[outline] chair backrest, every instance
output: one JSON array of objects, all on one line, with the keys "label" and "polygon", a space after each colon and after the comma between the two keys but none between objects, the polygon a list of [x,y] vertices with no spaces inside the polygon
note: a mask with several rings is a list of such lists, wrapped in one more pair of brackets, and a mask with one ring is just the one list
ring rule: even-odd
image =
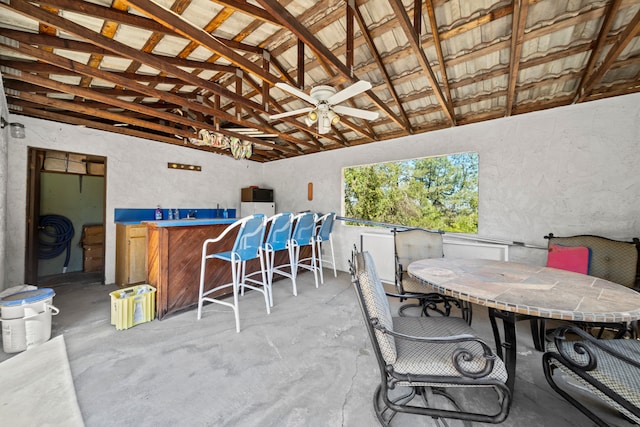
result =
[{"label": "chair backrest", "polygon": [[264,240],[265,228],[265,216],[262,214],[253,214],[255,215],[248,216],[239,220],[241,224],[233,248],[232,252],[236,254],[240,257],[240,260],[246,260],[258,258],[260,248],[261,248]]},{"label": "chair backrest", "polygon": [[636,283],[638,271],[638,242],[627,242],[609,239],[604,237],[589,235],[580,235],[568,237],[556,237],[551,233],[546,237],[549,241],[549,245],[559,245],[573,247],[587,247],[590,251],[590,257],[588,265],[588,274],[597,277],[630,287]]},{"label": "chair backrest", "polygon": [[321,241],[326,241],[330,240],[336,214],[335,212],[331,212],[324,215],[317,219],[320,225],[317,235],[317,239]]},{"label": "chair backrest", "polygon": [[293,219],[295,223],[292,233],[291,240],[294,240],[298,246],[304,246],[312,244],[315,237],[315,227],[316,217],[315,213],[309,212],[305,212],[295,216]]},{"label": "chair backrest", "polygon": [[288,240],[291,236],[293,220],[293,214],[289,212],[283,212],[268,218],[267,225],[269,228],[265,241],[265,246],[271,250],[281,250],[285,248]]},{"label": "chair backrest", "polygon": [[[359,297],[364,317],[368,327],[371,328],[370,319],[377,319],[377,322],[387,330],[393,331],[393,321],[388,300],[382,284],[377,274],[372,256],[367,252],[360,252],[355,255],[355,263],[354,284]],[[372,338],[378,346],[381,354],[386,364],[391,364],[395,363],[397,356],[395,341],[394,337],[381,331],[376,329]]]},{"label": "chair backrest", "polygon": [[443,247],[443,236],[441,232],[436,232],[423,229],[410,229],[406,230],[394,230],[394,241],[396,258],[398,263],[402,266],[402,270],[406,271],[409,264],[414,261],[427,258],[441,258],[444,256]]}]

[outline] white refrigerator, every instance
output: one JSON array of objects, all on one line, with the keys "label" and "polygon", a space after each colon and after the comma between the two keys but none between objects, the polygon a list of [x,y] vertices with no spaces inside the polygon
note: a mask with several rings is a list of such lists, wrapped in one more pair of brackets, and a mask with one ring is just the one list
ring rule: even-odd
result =
[{"label": "white refrigerator", "polygon": [[240,211],[240,217],[248,216],[254,214],[263,213],[267,218],[275,214],[275,202],[241,202]]}]

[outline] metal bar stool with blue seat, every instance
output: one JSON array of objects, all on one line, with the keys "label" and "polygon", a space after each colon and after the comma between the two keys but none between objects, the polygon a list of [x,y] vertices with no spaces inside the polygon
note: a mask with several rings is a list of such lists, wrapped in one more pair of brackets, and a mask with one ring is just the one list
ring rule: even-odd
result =
[{"label": "metal bar stool with blue seat", "polygon": [[[203,301],[211,302],[231,307],[234,312],[237,332],[240,333],[238,294],[241,287],[244,293],[244,287],[260,292],[264,295],[267,313],[270,313],[269,297],[270,293],[269,284],[266,278],[266,271],[262,254],[262,248],[265,232],[265,216],[261,214],[256,214],[241,219],[228,226],[217,238],[205,240],[202,247],[201,269],[198,302],[197,318],[201,320]],[[205,279],[206,265],[208,259],[217,259],[231,263],[232,271],[232,282],[211,288],[205,291]],[[208,244],[219,242],[230,232],[239,227],[237,236],[232,250],[218,253],[207,254]],[[246,273],[246,262],[254,259],[260,259],[262,281],[250,279]],[[229,287],[233,288],[233,303],[218,298],[207,296],[213,293]],[[262,287],[253,286],[246,282],[262,285]]]},{"label": "metal bar stool with blue seat", "polygon": [[282,250],[287,250],[289,240],[291,236],[293,220],[293,214],[288,212],[284,212],[272,216],[267,219],[267,225],[268,231],[264,243],[263,254],[265,258],[265,264],[267,271],[267,279],[269,284],[270,296],[270,305],[273,306],[273,298],[272,291],[273,275],[277,274],[288,277],[292,280],[293,294],[297,295],[296,285],[291,273],[283,270],[284,267],[290,267],[290,264],[284,264],[279,266],[275,266],[275,253]]},{"label": "metal bar stool with blue seat", "polygon": [[[317,232],[316,237],[318,269],[320,274],[320,281],[323,285],[323,263],[331,265],[333,267],[334,277],[337,277],[332,236],[332,232],[336,214],[334,211],[318,217],[316,222]],[[329,242],[331,253],[331,259],[323,259],[322,254],[322,244],[325,242]]]},{"label": "metal bar stool with blue seat", "polygon": [[[293,217],[294,224],[292,234],[288,244],[289,255],[291,268],[291,272],[294,289],[296,289],[296,280],[298,268],[306,269],[313,272],[316,288],[318,288],[318,282],[317,273],[318,269],[315,248],[316,250],[315,237],[316,214],[311,212],[303,212]],[[304,258],[300,259],[300,249],[308,246],[311,248],[311,257]],[[297,291],[293,293],[297,296]]]}]

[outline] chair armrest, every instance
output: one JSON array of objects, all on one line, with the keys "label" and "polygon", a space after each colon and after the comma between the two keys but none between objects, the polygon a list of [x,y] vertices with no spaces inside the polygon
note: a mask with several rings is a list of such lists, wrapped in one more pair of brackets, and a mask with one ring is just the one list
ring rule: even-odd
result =
[{"label": "chair armrest", "polygon": [[381,325],[377,318],[370,319],[373,328],[385,334],[393,336],[395,340],[407,340],[420,343],[436,345],[465,344],[463,343],[476,343],[480,345],[483,351],[482,357],[485,363],[479,371],[470,371],[463,368],[463,363],[468,363],[478,356],[463,346],[458,347],[453,350],[451,356],[451,360],[455,368],[461,375],[471,378],[482,378],[488,376],[493,370],[494,364],[498,357],[484,340],[471,334],[465,334],[445,336],[432,336],[428,337],[407,335],[390,330]]},{"label": "chair armrest", "polygon": [[[597,339],[583,330],[573,325],[559,327],[554,334],[554,343],[561,360],[574,370],[591,371],[598,367],[598,359],[594,351],[595,348],[604,352],[615,359],[618,363],[640,370],[640,362],[630,358],[619,351],[614,344],[620,340],[607,340]],[[566,337],[567,333],[578,335],[582,339],[579,341],[569,341]],[[569,352],[568,346],[574,351]]]},{"label": "chair armrest", "polygon": [[212,238],[206,239],[203,243],[202,247],[202,251],[203,257],[207,257],[209,255],[207,252],[207,248],[209,244],[218,242],[224,238],[229,232],[235,228],[238,228],[240,225],[240,221],[236,221],[230,225],[219,235],[216,238]]}]

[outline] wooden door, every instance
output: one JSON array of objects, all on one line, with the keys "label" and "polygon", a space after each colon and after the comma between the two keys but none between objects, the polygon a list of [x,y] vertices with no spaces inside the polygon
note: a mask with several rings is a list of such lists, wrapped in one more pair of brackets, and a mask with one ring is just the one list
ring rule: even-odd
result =
[{"label": "wooden door", "polygon": [[128,240],[129,260],[129,283],[138,283],[146,281],[146,269],[147,231],[146,226],[131,226]]},{"label": "wooden door", "polygon": [[27,195],[26,228],[25,261],[25,268],[24,279],[26,284],[38,285],[38,252],[39,248],[38,237],[39,233],[38,228],[39,223],[40,201],[40,173],[44,158],[45,152],[39,150],[30,148],[28,156]]}]

